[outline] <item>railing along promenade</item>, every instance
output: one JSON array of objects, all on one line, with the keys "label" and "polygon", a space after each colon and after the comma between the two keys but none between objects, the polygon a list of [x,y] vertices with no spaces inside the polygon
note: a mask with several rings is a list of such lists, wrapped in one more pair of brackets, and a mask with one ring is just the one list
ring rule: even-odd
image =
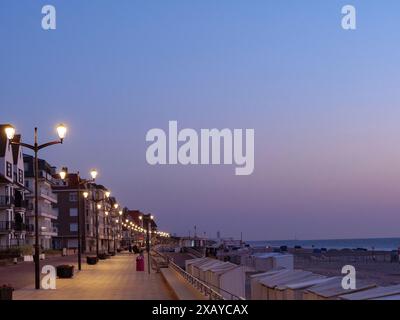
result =
[{"label": "railing along promenade", "polygon": [[[176,264],[168,257],[158,251],[154,250],[151,251],[166,261],[167,265],[186,280],[190,285],[199,291],[204,295],[209,297],[210,300],[245,300],[223,289],[207,283],[195,277],[181,268]],[[222,292],[226,295],[230,297],[230,299],[226,299],[220,292]],[[213,286],[215,289],[214,291]]]}]

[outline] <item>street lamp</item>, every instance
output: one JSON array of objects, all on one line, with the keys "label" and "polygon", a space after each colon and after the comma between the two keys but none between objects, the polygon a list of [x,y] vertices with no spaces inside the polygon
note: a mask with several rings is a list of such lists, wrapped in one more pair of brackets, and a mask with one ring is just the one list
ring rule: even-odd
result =
[{"label": "street lamp", "polygon": [[34,129],[34,144],[32,145],[20,142],[13,141],[16,131],[14,127],[10,125],[5,128],[5,133],[11,144],[18,145],[25,147],[34,151],[34,162],[35,184],[34,196],[35,210],[35,252],[34,256],[35,270],[35,288],[40,290],[40,275],[39,246],[39,241],[38,204],[38,181],[39,177],[38,154],[39,151],[47,147],[57,144],[62,144],[64,139],[66,135],[67,129],[63,124],[57,125],[57,131],[59,139],[60,140],[48,142],[40,145],[38,143],[38,130],[36,126]]},{"label": "street lamp", "polygon": [[[98,258],[99,252],[99,211],[102,207],[101,202],[105,200],[109,197],[111,193],[107,190],[106,190],[104,194],[105,194],[105,197],[100,198],[96,198],[93,192],[92,195],[92,199],[91,199],[96,205],[97,210],[96,211],[96,255]],[[97,172],[98,171],[94,170],[92,172],[92,178],[93,176],[97,176]]]},{"label": "street lamp", "polygon": [[139,215],[139,219],[146,223],[146,249],[148,257],[148,272],[150,275],[150,226],[151,222],[154,218],[154,216],[150,214],[144,214],[140,216]]},{"label": "street lamp", "polygon": [[[94,182],[97,175],[97,171],[92,169],[90,173],[91,173],[92,178],[91,180],[86,179],[82,179],[80,178],[80,174],[79,170],[77,173],[78,205],[77,223],[78,225],[78,270],[81,270],[81,257],[82,253],[81,242],[81,221],[80,223],[81,215],[81,200],[80,202],[81,196],[80,198],[81,192],[81,186],[91,182]],[[66,178],[67,174],[67,170],[63,167],[62,169],[59,173],[61,179],[63,180]],[[89,193],[86,191],[83,192],[84,199],[87,199]],[[92,174],[94,172],[96,172],[96,175]],[[61,129],[61,133],[63,132]]]}]

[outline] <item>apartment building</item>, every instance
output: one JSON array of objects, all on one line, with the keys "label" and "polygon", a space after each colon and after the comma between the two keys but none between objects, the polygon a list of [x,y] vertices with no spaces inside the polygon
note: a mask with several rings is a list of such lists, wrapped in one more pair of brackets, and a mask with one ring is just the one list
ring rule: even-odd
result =
[{"label": "apartment building", "polygon": [[[27,191],[24,186],[24,169],[22,149],[19,145],[12,145],[8,139],[5,133],[6,124],[0,126],[0,248],[8,248],[12,246],[18,246],[26,244],[26,234],[29,229],[26,219],[26,209],[27,205],[25,198]],[[14,141],[19,143],[21,136],[16,134]]]},{"label": "apartment building", "polygon": [[[81,196],[78,198],[78,177],[77,173],[67,173],[66,179],[62,180],[58,178],[54,191],[58,196],[58,203],[54,206],[58,213],[57,225],[59,231],[58,236],[54,238],[54,244],[55,248],[59,249],[63,248],[74,249],[78,248],[78,206],[80,206],[81,244],[82,252],[92,253],[96,251],[97,234],[96,230],[98,224],[99,252],[114,251],[114,244],[118,249],[119,245],[117,230],[115,218],[117,214],[114,205],[117,201],[112,197],[107,197],[107,190],[104,186],[93,183],[84,183],[81,187]],[[88,193],[87,198],[82,195],[84,191]]]},{"label": "apartment building", "polygon": [[[38,190],[38,213],[39,235],[39,244],[42,249],[52,249],[52,238],[57,236],[57,226],[54,224],[57,219],[57,211],[53,209],[53,206],[57,204],[57,195],[51,190],[55,185],[55,180],[53,176],[57,170],[43,159],[39,159],[38,164],[39,169]],[[35,232],[34,228],[35,222],[35,200],[34,202],[35,184],[34,157],[29,155],[24,155],[23,158],[24,162],[25,182],[25,187],[31,191],[26,197],[28,201],[28,209],[26,213],[27,223],[32,226],[27,235],[28,244],[34,245],[35,241]]]},{"label": "apartment building", "polygon": [[148,221],[149,225],[148,227],[143,219],[144,213],[139,210],[130,210],[126,208],[123,210],[122,225],[122,244],[124,247],[128,247],[132,245],[138,245],[143,246],[146,242],[146,234],[140,231],[129,227],[130,223],[132,223],[137,226],[146,230],[149,226],[150,234],[150,240],[157,231],[157,225],[154,219]]}]

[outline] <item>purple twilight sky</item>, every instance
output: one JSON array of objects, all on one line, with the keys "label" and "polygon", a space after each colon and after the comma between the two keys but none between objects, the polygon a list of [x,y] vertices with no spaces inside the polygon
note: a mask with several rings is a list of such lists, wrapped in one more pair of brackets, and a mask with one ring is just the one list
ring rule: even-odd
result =
[{"label": "purple twilight sky", "polygon": [[[400,90],[399,55],[400,2],[396,1],[351,1],[357,7],[357,31],[346,31],[341,28],[341,11],[344,1],[247,1],[241,0],[97,1],[21,1],[1,0],[0,6],[0,118],[2,123],[13,123],[26,141],[31,141],[34,126],[39,126],[41,141],[54,137],[54,125],[63,121],[70,127],[65,144],[47,150],[41,155],[52,164],[86,172],[94,166],[99,170],[99,182],[108,186],[123,205],[155,214],[162,230],[185,235],[196,225],[199,233],[215,237],[218,230],[225,236],[239,237],[242,230],[244,240],[345,238],[398,236],[400,221]],[[177,120],[179,128],[255,128],[255,172],[249,176],[234,176],[234,166],[151,166],[146,163],[146,132],[154,127],[167,130],[168,120]],[[57,9],[57,30],[45,31],[41,28],[41,7],[50,2]]]}]

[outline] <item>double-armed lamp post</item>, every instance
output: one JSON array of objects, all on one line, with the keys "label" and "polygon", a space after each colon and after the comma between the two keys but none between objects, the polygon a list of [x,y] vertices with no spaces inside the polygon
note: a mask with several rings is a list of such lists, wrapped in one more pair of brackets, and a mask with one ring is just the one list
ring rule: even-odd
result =
[{"label": "double-armed lamp post", "polygon": [[39,252],[40,248],[39,243],[39,231],[38,214],[39,216],[38,207],[38,183],[39,175],[38,156],[38,152],[43,149],[50,146],[58,144],[62,144],[64,139],[66,135],[67,129],[63,124],[57,125],[57,132],[60,140],[48,142],[43,144],[38,144],[38,130],[35,126],[34,133],[34,145],[27,144],[19,141],[14,141],[15,132],[15,128],[10,125],[5,128],[5,133],[11,144],[18,145],[25,147],[34,151],[34,165],[35,187],[34,193],[35,197],[35,203],[34,207],[35,211],[35,251],[34,255],[35,273],[35,288],[40,290],[40,269]]},{"label": "double-armed lamp post", "polygon": [[[89,183],[95,182],[96,176],[97,178],[98,173],[96,169],[92,169],[90,172],[92,179],[88,180],[89,179],[82,179],[81,180],[79,170],[77,173],[77,184],[78,206],[77,220],[78,230],[78,270],[81,270],[81,263],[82,247],[81,240],[82,242],[81,235],[82,234],[81,227],[81,187],[84,186]],[[64,167],[59,173],[61,180],[65,180],[67,176],[67,171]],[[88,199],[87,198],[89,194],[88,191],[84,190],[83,195],[84,199]]]}]

